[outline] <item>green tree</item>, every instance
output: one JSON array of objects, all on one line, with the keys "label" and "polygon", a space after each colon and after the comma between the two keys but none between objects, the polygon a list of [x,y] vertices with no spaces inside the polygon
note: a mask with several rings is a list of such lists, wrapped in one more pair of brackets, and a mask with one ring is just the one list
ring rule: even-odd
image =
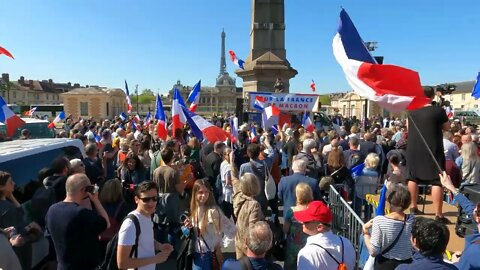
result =
[{"label": "green tree", "polygon": [[150,89],[144,89],[143,91],[142,89],[141,95],[155,96],[154,95],[154,94],[152,90]]},{"label": "green tree", "polygon": [[9,82],[4,82],[0,84],[0,88],[1,96],[5,99],[7,103],[10,103],[10,91],[13,84],[12,82],[8,81]]}]

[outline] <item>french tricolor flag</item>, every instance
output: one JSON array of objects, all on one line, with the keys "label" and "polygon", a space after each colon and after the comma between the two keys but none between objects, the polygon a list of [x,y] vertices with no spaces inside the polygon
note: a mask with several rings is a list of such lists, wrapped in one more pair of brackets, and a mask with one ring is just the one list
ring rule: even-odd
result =
[{"label": "french tricolor flag", "polygon": [[256,143],[257,141],[257,134],[256,129],[254,125],[251,125],[250,130],[250,142],[252,143]]},{"label": "french tricolor flag", "polygon": [[186,108],[185,104],[181,95],[178,89],[174,88],[174,96],[172,104],[172,134],[174,138],[175,136],[176,129],[182,129],[186,122],[186,119],[183,108]]},{"label": "french tricolor flag", "polygon": [[7,136],[9,136],[10,137],[14,135],[16,130],[26,124],[22,119],[18,116],[9,108],[4,99],[0,96],[0,122],[3,122],[6,126]]},{"label": "french tricolor flag", "polygon": [[149,110],[147,115],[144,120],[144,124],[145,128],[148,128],[150,124],[151,118],[151,114],[150,110]]},{"label": "french tricolor flag", "polygon": [[193,133],[197,139],[202,140],[205,138],[211,143],[219,141],[226,141],[230,136],[230,134],[221,128],[214,125],[202,117],[188,110],[184,107],[182,107],[183,112],[185,115],[187,121],[191,128]]},{"label": "french tricolor flag", "polygon": [[201,80],[196,84],[195,84],[193,88],[188,97],[187,101],[191,103],[189,109],[191,112],[195,112],[197,107],[198,107],[200,97],[201,81]]},{"label": "french tricolor flag", "polygon": [[65,114],[63,110],[61,113],[57,115],[55,119],[48,125],[48,129],[49,128],[51,129],[55,127],[55,123],[59,122],[65,119],[65,117],[66,119]]},{"label": "french tricolor flag", "polygon": [[258,95],[255,98],[254,105],[253,107],[258,110],[261,111],[263,111],[265,107],[267,100],[265,97]]},{"label": "french tricolor flag", "polygon": [[167,130],[167,126],[165,114],[162,103],[161,98],[159,94],[157,94],[156,109],[154,118],[157,120],[157,135],[159,139],[166,140],[167,138],[168,133]]},{"label": "french tricolor flag", "polygon": [[304,114],[302,121],[302,126],[309,132],[313,132],[315,129],[315,127],[311,120],[309,116],[305,111]]},{"label": "french tricolor flag", "polygon": [[244,66],[245,62],[242,60],[237,58],[236,54],[231,50],[229,52],[231,60],[231,61],[243,70],[244,70]]},{"label": "french tricolor flag", "polygon": [[378,64],[369,52],[346,11],[343,8],[340,13],[340,19],[338,31],[333,40],[333,52],[336,59],[342,68],[348,82],[354,91],[359,95],[372,101],[376,102],[382,107],[392,112],[400,112],[406,110],[412,110],[420,108],[429,103],[429,99],[425,98],[418,73],[412,70],[397,66],[391,65],[384,65]]},{"label": "french tricolor flag", "polygon": [[131,113],[132,109],[132,107],[129,91],[127,82],[125,79],[125,89],[126,95],[127,105],[128,113]]},{"label": "french tricolor flag", "polygon": [[262,113],[263,128],[266,130],[273,127],[275,125],[277,125],[278,127],[280,113],[280,109],[277,107],[273,105],[272,106],[266,107]]}]

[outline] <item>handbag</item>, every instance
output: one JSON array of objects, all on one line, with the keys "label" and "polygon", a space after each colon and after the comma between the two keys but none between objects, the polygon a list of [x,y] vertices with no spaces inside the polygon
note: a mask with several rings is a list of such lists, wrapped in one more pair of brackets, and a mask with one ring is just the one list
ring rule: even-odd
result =
[{"label": "handbag", "polygon": [[[382,256],[387,253],[392,249],[393,249],[399,240],[406,226],[406,222],[408,215],[405,215],[403,225],[401,230],[397,236],[391,244],[379,254],[375,256],[374,265],[374,269],[380,268],[382,264],[391,264],[393,268],[391,269],[393,269],[400,264],[408,262],[408,260],[404,261],[400,261],[391,259],[389,259]],[[389,265],[385,265],[386,268]]]},{"label": "handbag", "polygon": [[220,270],[221,263],[219,259],[222,256],[218,256],[217,252],[221,249],[216,248],[212,251],[209,247],[207,243],[199,231],[199,235],[201,239],[204,243],[207,248],[210,252],[211,256],[211,262],[212,270]]},{"label": "handbag", "polygon": [[264,163],[265,173],[265,190],[264,190],[267,200],[271,200],[275,199],[277,191],[276,189],[276,185],[272,175],[271,174],[268,169],[266,163]]}]

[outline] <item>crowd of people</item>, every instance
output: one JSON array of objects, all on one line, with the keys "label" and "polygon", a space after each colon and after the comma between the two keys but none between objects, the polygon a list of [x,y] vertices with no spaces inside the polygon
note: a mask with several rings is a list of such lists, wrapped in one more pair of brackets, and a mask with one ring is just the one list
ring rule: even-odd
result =
[{"label": "crowd of people", "polygon": [[[480,205],[468,200],[458,189],[461,185],[480,183],[479,137],[473,127],[464,127],[455,121],[450,121],[439,106],[429,106],[411,112],[408,120],[375,118],[363,123],[354,118],[332,117],[332,127],[310,133],[298,124],[285,125],[278,132],[255,125],[256,137],[248,124],[240,125],[238,137],[215,142],[199,141],[188,128],[175,130],[175,136],[162,141],[156,137],[156,123],[137,122],[134,129],[131,120],[123,121],[119,118],[100,121],[68,118],[59,136],[83,140],[86,158],[69,160],[66,156],[58,157],[51,166],[39,172],[38,188],[29,199],[33,205],[28,217],[15,196],[15,181],[8,172],[0,171],[0,246],[2,257],[0,264],[4,269],[31,269],[32,244],[45,234],[50,246],[47,262],[47,269],[111,269],[113,263],[119,269],[161,269],[170,260],[180,269],[255,269],[283,269],[275,260],[284,260],[284,269],[355,269],[357,263],[355,249],[350,240],[336,235],[332,230],[333,215],[329,205],[329,186],[333,185],[364,222],[363,233],[366,247],[374,260],[373,269],[476,269],[480,266],[475,256],[480,250],[478,232],[465,239],[467,244],[462,256],[453,256],[458,262],[444,262],[443,255],[450,238],[442,210],[444,189],[450,191],[463,209],[470,212],[474,222],[480,223]],[[418,208],[418,185],[424,183],[432,185],[431,191],[435,209],[435,219],[417,217],[421,212]],[[384,183],[388,187],[387,200],[390,210],[387,215],[373,217],[372,207],[366,200],[366,194],[375,194]],[[270,177],[276,183],[277,193],[274,199],[265,192]],[[218,117],[212,121],[227,131],[231,129],[228,119]],[[223,249],[234,245],[236,259],[224,259]],[[284,242],[284,248],[277,249]]]}]

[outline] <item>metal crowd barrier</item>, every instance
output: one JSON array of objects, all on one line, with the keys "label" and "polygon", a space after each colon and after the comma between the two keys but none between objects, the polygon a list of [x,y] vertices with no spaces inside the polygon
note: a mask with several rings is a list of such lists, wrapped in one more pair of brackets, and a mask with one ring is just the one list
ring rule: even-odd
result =
[{"label": "metal crowd barrier", "polygon": [[359,258],[360,242],[360,237],[362,233],[362,230],[364,223],[361,219],[350,206],[342,197],[332,184],[330,185],[329,196],[329,205],[333,215],[332,230],[337,234],[349,239],[352,243],[356,251],[356,259],[357,263]]}]

